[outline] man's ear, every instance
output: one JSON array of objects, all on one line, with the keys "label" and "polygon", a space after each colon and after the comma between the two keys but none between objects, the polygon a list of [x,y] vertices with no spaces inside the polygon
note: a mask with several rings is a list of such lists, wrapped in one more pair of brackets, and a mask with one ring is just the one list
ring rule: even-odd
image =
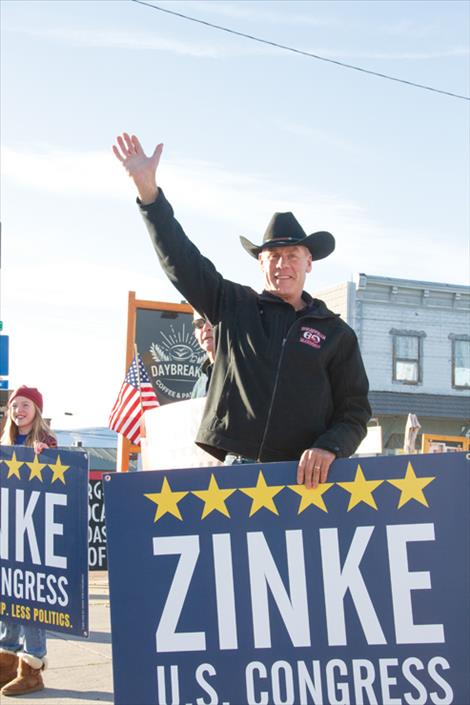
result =
[{"label": "man's ear", "polygon": [[312,271],[313,258],[312,254],[308,248],[304,245],[300,247],[300,248],[307,260],[307,263],[305,272],[308,273]]}]

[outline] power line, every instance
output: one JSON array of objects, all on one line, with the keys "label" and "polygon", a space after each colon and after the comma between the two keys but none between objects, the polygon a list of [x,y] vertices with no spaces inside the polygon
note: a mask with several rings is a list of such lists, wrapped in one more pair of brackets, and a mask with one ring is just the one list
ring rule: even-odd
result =
[{"label": "power line", "polygon": [[245,33],[241,32],[206,21],[147,2],[143,0],[131,0],[131,1],[171,15],[231,34],[264,44],[322,61],[330,63],[371,75],[426,90],[456,98],[470,101],[470,97],[439,89],[392,76],[322,56],[306,51],[284,45]]}]

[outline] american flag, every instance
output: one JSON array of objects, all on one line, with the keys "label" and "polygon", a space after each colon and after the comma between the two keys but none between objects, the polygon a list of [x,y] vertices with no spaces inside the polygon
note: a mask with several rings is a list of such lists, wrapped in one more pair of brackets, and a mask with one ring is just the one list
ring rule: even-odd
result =
[{"label": "american flag", "polygon": [[[140,356],[137,352],[131,364],[109,418],[109,428],[123,435],[134,444],[140,444],[141,433],[140,429],[143,412],[159,406],[158,400]],[[137,370],[136,357],[139,361]]]}]

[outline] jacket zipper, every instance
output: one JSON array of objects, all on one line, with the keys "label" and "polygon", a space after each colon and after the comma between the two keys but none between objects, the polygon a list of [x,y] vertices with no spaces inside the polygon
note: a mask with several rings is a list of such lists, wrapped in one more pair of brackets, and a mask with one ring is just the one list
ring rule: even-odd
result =
[{"label": "jacket zipper", "polygon": [[[258,452],[257,462],[260,462],[261,454],[266,438],[272,413],[274,401],[277,389],[279,379],[280,371],[285,349],[285,345],[291,332],[300,319],[296,319],[291,325],[282,341],[281,353],[280,355],[276,372],[275,382],[271,398],[266,421],[262,439]],[[309,318],[308,314],[305,318]]]}]

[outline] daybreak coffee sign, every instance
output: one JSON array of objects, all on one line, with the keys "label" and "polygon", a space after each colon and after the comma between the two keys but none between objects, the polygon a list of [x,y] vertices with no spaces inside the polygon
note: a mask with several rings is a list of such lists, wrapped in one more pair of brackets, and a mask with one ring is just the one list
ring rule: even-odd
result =
[{"label": "daybreak coffee sign", "polygon": [[183,312],[142,309],[138,308],[136,312],[136,331],[135,335],[136,343],[161,405],[190,398],[193,386],[200,373],[200,367],[206,356],[199,346],[192,332],[192,314]]},{"label": "daybreak coffee sign", "polygon": [[49,630],[84,636],[88,635],[87,496],[88,459],[86,453],[79,451],[70,452],[59,448],[46,450],[38,456],[32,449],[21,446],[2,446],[0,450],[0,581],[1,585],[0,616],[2,620],[32,624]]},{"label": "daybreak coffee sign", "polygon": [[[110,592],[116,705],[225,705],[347,705],[373,703],[396,705],[461,704],[470,702],[468,670],[469,646],[469,531],[469,463],[464,453],[335,461],[328,482],[313,492],[295,484],[296,462],[104,476],[110,567]],[[128,643],[140,643],[138,652],[129,653]]]}]

